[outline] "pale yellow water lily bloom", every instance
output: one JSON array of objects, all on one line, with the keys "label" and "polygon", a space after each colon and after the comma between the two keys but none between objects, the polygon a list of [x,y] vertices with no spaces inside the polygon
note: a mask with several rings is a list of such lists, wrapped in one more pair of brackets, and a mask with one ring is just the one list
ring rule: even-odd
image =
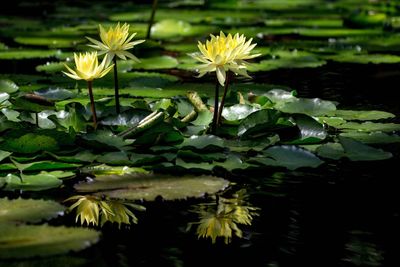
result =
[{"label": "pale yellow water lily bloom", "polygon": [[221,31],[219,36],[210,35],[211,39],[204,44],[199,41],[198,46],[200,53],[193,53],[189,55],[202,63],[198,68],[199,76],[197,77],[201,77],[207,73],[216,71],[216,73],[219,83],[224,86],[226,78],[226,72],[230,70],[236,74],[250,78],[246,71],[248,63],[245,61],[259,56],[261,54],[251,54],[252,49],[257,45],[252,43],[252,38],[246,41],[246,37],[237,33],[233,36],[230,34],[226,35]]},{"label": "pale yellow water lily bloom", "polygon": [[129,24],[125,23],[121,26],[119,22],[115,27],[111,27],[107,30],[101,25],[99,25],[100,34],[101,42],[90,37],[86,37],[89,41],[93,43],[88,46],[94,48],[99,51],[99,55],[106,54],[109,56],[108,60],[111,61],[116,56],[124,60],[129,58],[137,62],[141,62],[138,58],[131,53],[126,50],[132,49],[136,45],[145,42],[145,40],[140,40],[130,41],[135,37],[137,33],[133,33],[129,36]]},{"label": "pale yellow water lily bloom", "polygon": [[63,72],[64,74],[73,79],[77,80],[81,80],[92,81],[95,79],[101,78],[104,76],[112,69],[113,65],[107,65],[108,59],[107,54],[103,59],[100,65],[99,65],[97,52],[87,52],[85,53],[80,53],[78,54],[74,53],[74,57],[76,69],[74,70],[65,64],[65,66],[69,72]]}]

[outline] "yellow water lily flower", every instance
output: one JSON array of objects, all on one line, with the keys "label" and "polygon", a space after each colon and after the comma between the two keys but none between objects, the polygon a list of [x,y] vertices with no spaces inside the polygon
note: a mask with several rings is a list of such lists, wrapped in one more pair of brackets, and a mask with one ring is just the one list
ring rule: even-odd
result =
[{"label": "yellow water lily flower", "polygon": [[246,37],[237,33],[233,36],[230,34],[226,35],[221,31],[219,36],[210,35],[211,39],[204,44],[199,41],[198,46],[200,53],[193,53],[189,55],[203,64],[198,67],[199,77],[201,77],[207,73],[216,71],[217,77],[220,84],[224,86],[226,78],[226,72],[230,70],[236,74],[241,76],[250,77],[247,73],[246,69],[248,64],[245,60],[254,58],[260,56],[260,54],[250,54],[252,49],[257,45],[252,43],[252,38],[246,41]]},{"label": "yellow water lily flower", "polygon": [[124,60],[127,58],[129,58],[137,62],[140,62],[138,58],[131,53],[126,51],[127,50],[131,49],[136,45],[144,42],[146,40],[137,40],[130,42],[135,37],[137,33],[132,33],[129,37],[129,24],[125,23],[121,26],[119,22],[115,27],[110,27],[107,32],[102,25],[99,25],[100,34],[101,42],[89,37],[85,37],[94,44],[88,45],[99,51],[99,55],[106,54],[109,56],[108,60],[111,61],[116,56]]},{"label": "yellow water lily flower", "polygon": [[64,74],[73,79],[77,80],[81,80],[92,81],[95,79],[100,78],[104,76],[112,69],[113,65],[107,66],[108,59],[107,54],[103,59],[99,66],[98,60],[98,56],[97,52],[87,52],[84,54],[80,52],[78,56],[75,52],[74,57],[76,68],[76,70],[74,70],[65,64],[65,66],[69,72],[63,72]]}]

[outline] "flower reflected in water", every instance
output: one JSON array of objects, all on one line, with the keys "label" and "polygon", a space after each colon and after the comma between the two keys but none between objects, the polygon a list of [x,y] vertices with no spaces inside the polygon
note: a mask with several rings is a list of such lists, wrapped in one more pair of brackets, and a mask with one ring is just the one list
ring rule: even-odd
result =
[{"label": "flower reflected in water", "polygon": [[219,197],[217,203],[199,204],[193,211],[199,214],[200,221],[195,223],[189,223],[188,227],[190,228],[193,224],[198,224],[196,232],[199,238],[211,238],[213,244],[215,243],[218,237],[224,238],[225,245],[226,244],[230,243],[233,236],[242,238],[243,234],[238,225],[242,224],[247,225],[251,225],[253,218],[258,215],[258,208],[250,206],[246,200],[247,196],[245,190],[240,190],[230,198]]},{"label": "flower reflected in water", "polygon": [[116,200],[104,199],[99,198],[101,197],[87,195],[87,196],[78,195],[69,198],[64,201],[77,201],[69,207],[69,211],[76,209],[76,222],[80,221],[81,225],[87,224],[88,225],[99,226],[97,225],[103,226],[106,222],[117,223],[119,228],[120,228],[122,224],[131,224],[131,221],[136,224],[139,220],[137,218],[129,208],[136,209],[134,210],[144,211],[145,207],[131,203],[128,203]]}]

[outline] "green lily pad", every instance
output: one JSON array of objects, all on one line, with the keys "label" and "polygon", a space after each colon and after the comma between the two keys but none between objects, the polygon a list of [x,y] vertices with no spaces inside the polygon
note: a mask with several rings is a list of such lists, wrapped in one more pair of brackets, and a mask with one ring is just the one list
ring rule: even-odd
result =
[{"label": "green lily pad", "polygon": [[229,182],[221,178],[210,176],[193,176],[191,175],[177,176],[150,174],[132,174],[120,176],[116,175],[106,176],[99,176],[93,181],[89,183],[79,183],[74,188],[80,192],[89,192],[102,191],[98,193],[112,198],[127,199],[132,200],[143,199],[149,201],[153,201],[159,196],[166,200],[172,200],[185,199],[189,197],[202,197],[205,193],[213,194],[227,187]]},{"label": "green lily pad", "polygon": [[396,64],[400,62],[400,56],[387,54],[362,54],[350,52],[343,52],[336,55],[328,56],[326,58],[334,61],[341,62],[349,63],[362,64],[370,64],[368,63],[377,64]]},{"label": "green lily pad", "polygon": [[323,125],[311,117],[304,115],[298,114],[300,115],[295,115],[294,118],[296,124],[300,131],[299,137],[295,140],[288,143],[292,144],[305,144],[316,143],[320,142],[326,138],[327,137],[327,133]]},{"label": "green lily pad", "polygon": [[213,119],[213,113],[207,110],[204,111],[200,111],[197,116],[197,117],[194,121],[190,122],[194,125],[199,126],[209,126]]},{"label": "green lily pad", "polygon": [[336,28],[303,28],[298,30],[298,33],[302,36],[310,37],[325,38],[336,38],[340,37],[359,36],[376,36],[382,34],[382,30],[378,29],[356,29]]},{"label": "green lily pad", "polygon": [[400,141],[400,136],[395,134],[391,135],[381,132],[370,132],[372,133],[355,131],[350,131],[348,132],[344,132],[339,134],[339,136],[341,136],[351,138],[360,142],[367,144],[384,144],[399,143]]},{"label": "green lily pad", "polygon": [[73,64],[69,62],[48,62],[45,64],[36,66],[36,71],[41,72],[49,73],[50,74],[54,73],[58,73],[65,70],[66,69],[65,64],[69,66],[70,67],[72,67]]},{"label": "green lily pad", "polygon": [[378,132],[376,131],[387,132],[400,131],[400,124],[392,123],[379,123],[371,122],[367,121],[367,122],[360,123],[354,122],[347,122],[336,126],[336,128],[346,130],[355,130],[367,132]]},{"label": "green lily pad", "polygon": [[61,254],[65,254],[71,251],[80,251],[99,241],[99,232],[90,229],[82,228],[69,228],[61,226],[56,227],[47,225],[22,225],[16,226],[9,224],[0,224],[0,259],[30,258],[40,256],[48,256]]},{"label": "green lily pad", "polygon": [[13,93],[19,90],[19,88],[13,81],[9,80],[0,79],[0,92],[11,93]]},{"label": "green lily pad", "polygon": [[76,39],[72,38],[54,37],[41,37],[34,36],[30,37],[18,37],[14,38],[14,41],[18,43],[26,45],[41,46],[47,46],[51,48],[67,48],[76,46],[79,43],[83,42],[83,40]]},{"label": "green lily pad", "polygon": [[45,172],[40,173],[35,175],[27,175],[21,174],[22,179],[15,175],[9,174],[5,177],[0,177],[0,179],[4,181],[7,184],[4,190],[10,191],[14,190],[33,191],[39,191],[46,190],[59,187],[63,183],[56,176],[49,174]]},{"label": "green lily pad", "polygon": [[326,64],[326,61],[317,57],[311,53],[302,51],[295,50],[291,51],[286,51],[275,51],[269,52],[272,58],[267,60],[263,60],[258,63],[254,63],[249,65],[248,70],[253,72],[258,71],[268,71],[283,68],[313,68],[322,66]]},{"label": "green lily pad", "polygon": [[65,207],[54,201],[38,199],[20,199],[9,200],[5,198],[0,198],[0,222],[10,222],[17,223],[24,222],[35,223],[40,222],[43,220],[48,220],[56,217],[63,213]]},{"label": "green lily pad", "polygon": [[140,63],[134,63],[132,62],[131,68],[136,70],[137,69],[151,70],[160,69],[169,69],[174,68],[178,65],[178,61],[174,57],[168,56],[157,56],[159,57],[146,58],[142,58],[140,59]]},{"label": "green lily pad", "polygon": [[336,110],[336,106],[333,102],[319,99],[319,98],[308,99],[306,98],[298,98],[289,102],[277,103],[274,107],[278,110],[286,113],[305,114],[311,116],[321,116],[329,114]]},{"label": "green lily pad", "polygon": [[20,122],[21,120],[19,119],[20,113],[20,112],[10,109],[6,108],[2,108],[0,111],[6,116],[7,120],[15,122]]},{"label": "green lily pad", "polygon": [[389,152],[369,146],[350,138],[339,136],[340,143],[329,143],[322,145],[315,150],[319,156],[336,160],[345,157],[353,161],[372,161],[390,159],[393,155]]},{"label": "green lily pad", "polygon": [[35,94],[43,97],[50,100],[64,100],[70,98],[72,98],[76,96],[76,93],[70,90],[69,90],[62,88],[45,88],[47,89],[43,89],[35,91]]},{"label": "green lily pad", "polygon": [[192,31],[192,27],[190,23],[180,20],[169,19],[165,19],[158,22],[153,25],[151,29],[151,35],[153,38],[162,39],[181,36],[185,36],[186,35]]},{"label": "green lily pad", "polygon": [[92,145],[95,147],[104,147],[122,149],[133,142],[125,140],[123,138],[115,135],[112,132],[103,130],[104,131],[97,131],[94,133],[87,134],[82,136],[85,140],[89,141],[94,144]]},{"label": "green lily pad", "polygon": [[4,159],[8,157],[13,153],[6,151],[4,151],[0,150],[0,162],[4,160]]},{"label": "green lily pad", "polygon": [[0,144],[1,149],[13,152],[24,153],[36,153],[40,151],[55,151],[59,149],[58,142],[53,137],[44,135],[31,133],[27,133],[17,138],[11,139],[13,138],[7,138],[4,142]]},{"label": "green lily pad", "polygon": [[274,146],[265,150],[262,157],[255,157],[250,159],[249,162],[254,163],[258,163],[267,166],[275,166],[284,167],[290,170],[293,170],[304,167],[308,167],[315,168],[321,165],[324,162],[312,153],[296,146]]},{"label": "green lily pad", "polygon": [[42,58],[46,58],[57,57],[61,55],[61,51],[59,50],[43,50],[13,49],[5,50],[1,51],[0,52],[0,60],[16,60],[25,59]]},{"label": "green lily pad", "polygon": [[252,113],[242,120],[238,128],[238,136],[250,136],[253,134],[261,132],[265,132],[273,130],[279,118],[280,113],[269,109],[264,110],[260,110]]},{"label": "green lily pad", "polygon": [[199,135],[194,135],[189,138],[185,138],[183,142],[181,143],[179,147],[182,148],[188,148],[192,147],[200,150],[209,149],[218,149],[220,150],[224,148],[224,143],[223,139],[213,135],[205,135],[197,136]]},{"label": "green lily pad", "polygon": [[226,120],[231,121],[236,121],[241,120],[245,118],[251,114],[259,110],[259,108],[250,105],[244,104],[237,104],[229,107],[225,107],[223,110],[222,115]]},{"label": "green lily pad", "polygon": [[334,113],[335,116],[343,118],[345,120],[358,120],[362,121],[375,120],[386,119],[393,118],[396,116],[393,114],[388,112],[375,110],[336,110]]}]

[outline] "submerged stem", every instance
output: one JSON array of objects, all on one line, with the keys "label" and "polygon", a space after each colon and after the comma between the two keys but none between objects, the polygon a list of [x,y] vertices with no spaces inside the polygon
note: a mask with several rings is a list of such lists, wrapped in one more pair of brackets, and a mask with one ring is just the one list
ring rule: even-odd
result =
[{"label": "submerged stem", "polygon": [[146,39],[150,39],[151,35],[151,29],[154,22],[154,19],[156,11],[158,4],[158,0],[153,0],[151,16],[149,20],[147,32],[146,37]]},{"label": "submerged stem", "polygon": [[114,78],[115,94],[116,112],[118,114],[120,113],[120,109],[119,92],[118,75],[117,64],[117,60],[116,56],[114,56],[113,61],[114,65],[113,70],[114,68]]},{"label": "submerged stem", "polygon": [[95,129],[97,126],[97,117],[96,112],[94,99],[93,94],[92,85],[92,81],[88,81],[88,88],[89,94],[91,105],[91,110],[93,118],[93,125]]},{"label": "submerged stem", "polygon": [[215,134],[217,129],[218,119],[218,115],[219,93],[219,83],[217,79],[216,83],[215,92],[215,97],[214,110],[212,126],[212,134]]},{"label": "submerged stem", "polygon": [[35,112],[35,122],[37,127],[39,127],[39,119],[38,112]]},{"label": "submerged stem", "polygon": [[221,100],[220,107],[218,111],[217,121],[217,125],[219,125],[221,122],[222,113],[226,96],[229,86],[230,79],[229,81],[230,74],[229,71],[226,76],[226,79],[224,87],[224,92]]}]

